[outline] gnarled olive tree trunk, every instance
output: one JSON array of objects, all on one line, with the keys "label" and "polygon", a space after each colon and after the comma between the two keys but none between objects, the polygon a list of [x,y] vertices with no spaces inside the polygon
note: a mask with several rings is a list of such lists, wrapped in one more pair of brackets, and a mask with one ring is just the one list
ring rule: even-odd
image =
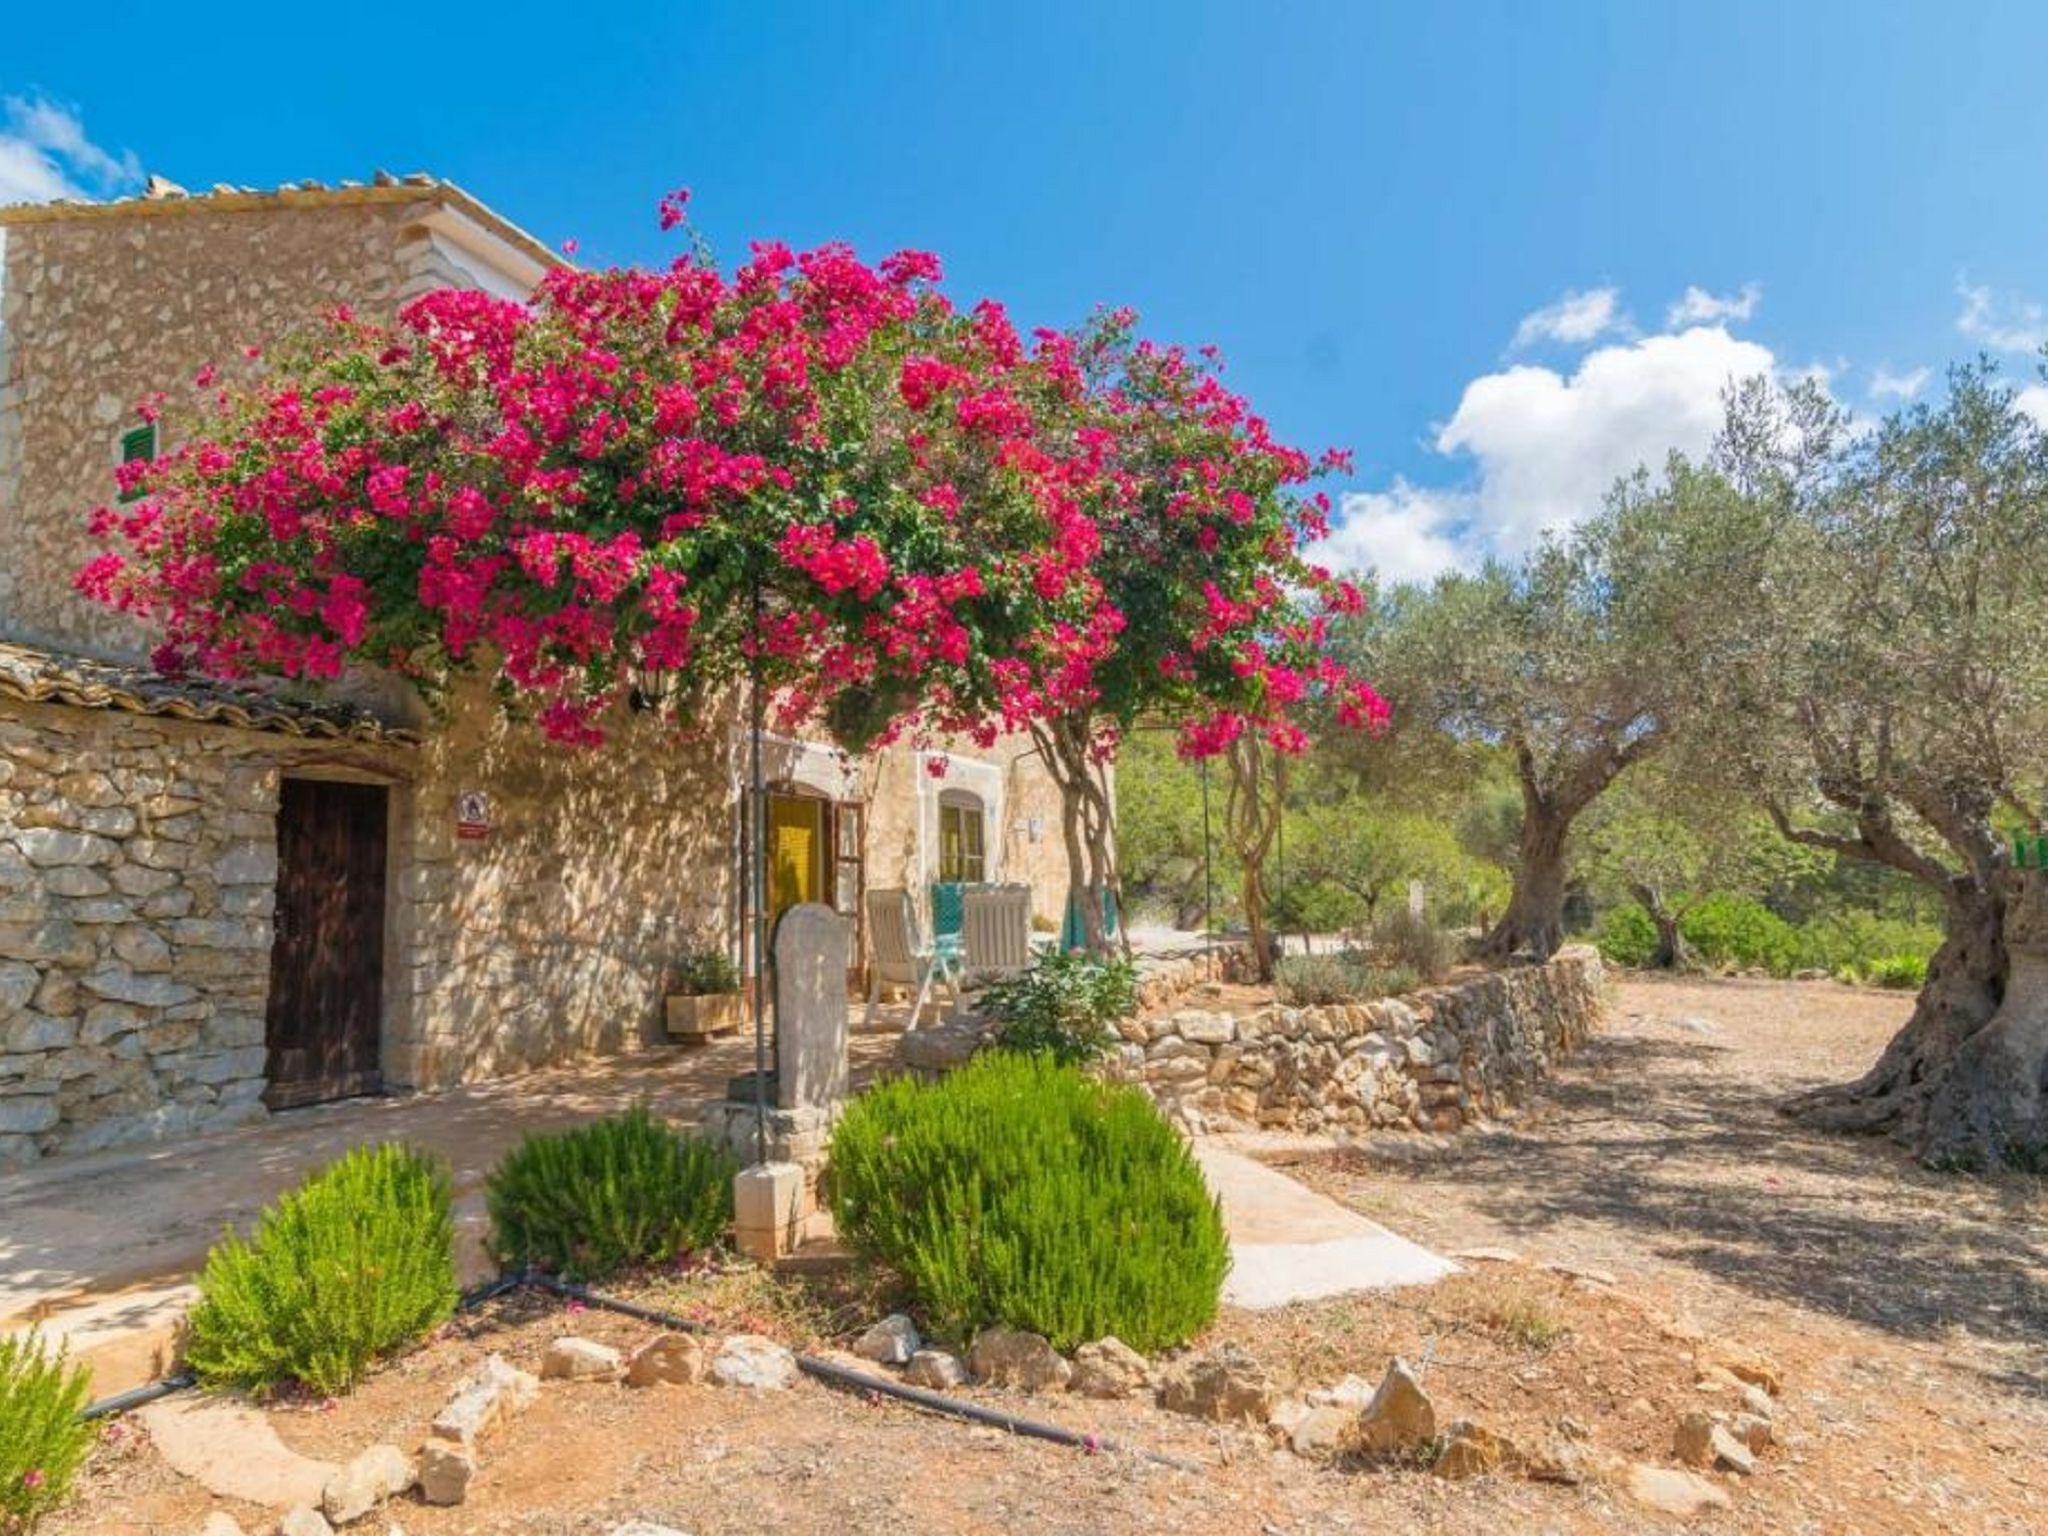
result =
[{"label": "gnarled olive tree trunk", "polygon": [[1826,1128],[1888,1134],[1906,1143],[1930,1164],[1971,1168],[1998,1166],[2048,1167],[2048,876],[2032,871],[2005,871],[1988,880],[1955,878],[1948,893],[1947,936],[1934,958],[1912,1014],[1870,1071],[1854,1082],[1805,1094],[1786,1106],[1793,1115]]},{"label": "gnarled olive tree trunk", "polygon": [[1523,807],[1511,896],[1502,917],[1474,946],[1477,958],[1496,964],[1522,954],[1540,961],[1549,959],[1562,946],[1564,900],[1568,882],[1568,841],[1574,821],[1625,769],[1662,748],[1664,737],[1653,729],[1624,741],[1610,735],[1568,762],[1563,772],[1545,775],[1526,743],[1516,742],[1516,762]]},{"label": "gnarled olive tree trunk", "polygon": [[1656,936],[1656,945],[1648,961],[1649,969],[1688,970],[1697,968],[1697,959],[1683,933],[1681,923],[1682,914],[1672,911],[1661,890],[1651,882],[1634,882],[1629,885],[1630,894],[1652,922]]}]

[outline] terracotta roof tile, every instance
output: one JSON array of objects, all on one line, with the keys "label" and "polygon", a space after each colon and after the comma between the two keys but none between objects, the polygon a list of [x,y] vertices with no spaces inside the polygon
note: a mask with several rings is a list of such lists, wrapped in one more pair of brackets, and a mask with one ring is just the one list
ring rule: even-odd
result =
[{"label": "terracotta roof tile", "polygon": [[9,642],[0,642],[0,697],[27,703],[53,703],[93,709],[106,709],[306,738],[412,745],[419,740],[417,732],[394,727],[353,706],[295,700],[207,680],[167,678],[149,669],[70,656]]}]

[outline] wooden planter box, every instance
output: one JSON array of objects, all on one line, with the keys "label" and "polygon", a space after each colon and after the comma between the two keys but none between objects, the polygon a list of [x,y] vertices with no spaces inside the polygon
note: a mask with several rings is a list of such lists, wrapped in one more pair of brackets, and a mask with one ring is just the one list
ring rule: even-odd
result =
[{"label": "wooden planter box", "polygon": [[666,1027],[670,1036],[699,1037],[740,1028],[744,1022],[743,995],[736,992],[704,995],[669,994],[666,998]]}]

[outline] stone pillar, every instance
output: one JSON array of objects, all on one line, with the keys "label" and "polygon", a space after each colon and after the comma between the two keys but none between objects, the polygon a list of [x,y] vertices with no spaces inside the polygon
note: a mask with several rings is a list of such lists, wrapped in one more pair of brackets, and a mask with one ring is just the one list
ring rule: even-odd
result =
[{"label": "stone pillar", "polygon": [[849,938],[847,920],[823,904],[805,903],[792,908],[780,918],[775,934],[777,1106],[783,1109],[825,1108],[844,1100],[849,1090],[848,1044],[849,1010],[846,982]]}]

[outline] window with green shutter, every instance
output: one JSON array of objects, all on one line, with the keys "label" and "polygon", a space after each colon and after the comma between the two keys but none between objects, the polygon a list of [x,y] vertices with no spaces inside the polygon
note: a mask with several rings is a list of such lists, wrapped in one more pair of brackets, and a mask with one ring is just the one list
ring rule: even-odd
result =
[{"label": "window with green shutter", "polygon": [[[157,456],[157,427],[155,423],[145,423],[122,433],[119,460],[122,464],[153,459]],[[135,501],[145,494],[139,489],[121,491],[118,500],[123,503]]]}]

